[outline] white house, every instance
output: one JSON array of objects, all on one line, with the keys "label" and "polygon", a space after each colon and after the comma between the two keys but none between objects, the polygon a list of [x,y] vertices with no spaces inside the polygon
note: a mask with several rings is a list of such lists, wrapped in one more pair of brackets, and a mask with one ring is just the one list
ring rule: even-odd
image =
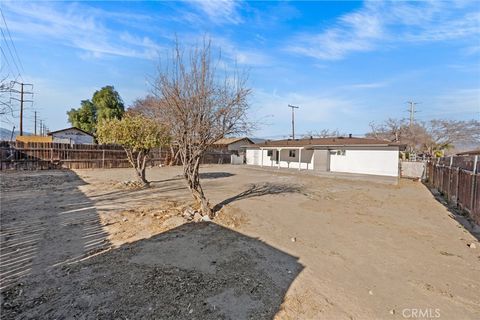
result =
[{"label": "white house", "polygon": [[253,145],[254,143],[252,140],[246,137],[231,137],[229,138],[223,138],[217,141],[211,146],[210,151],[213,152],[219,152],[225,154],[225,153],[230,154],[230,164],[243,164],[245,161],[245,150],[243,147],[247,145]]},{"label": "white house", "polygon": [[245,146],[246,152],[246,165],[253,165],[282,168],[289,168],[324,171],[378,175],[399,177],[399,152],[405,146],[387,141],[374,139],[347,137],[337,137],[335,138],[318,138],[287,140],[267,141],[263,143]]},{"label": "white house", "polygon": [[230,152],[239,153],[244,152],[243,146],[249,145],[253,145],[254,143],[252,140],[246,137],[238,137],[236,138],[223,138],[217,141],[213,144],[213,147],[217,149],[222,149],[226,150]]},{"label": "white house", "polygon": [[75,127],[70,127],[72,128],[68,128],[47,133],[50,136],[52,136],[52,142],[57,143],[83,144],[94,144],[94,136],[87,132]]}]

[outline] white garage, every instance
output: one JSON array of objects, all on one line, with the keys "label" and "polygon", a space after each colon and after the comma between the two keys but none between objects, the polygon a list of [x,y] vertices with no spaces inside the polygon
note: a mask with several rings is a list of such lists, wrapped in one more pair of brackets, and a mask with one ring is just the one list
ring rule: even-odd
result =
[{"label": "white garage", "polygon": [[259,144],[246,146],[246,165],[252,165],[281,168],[289,168],[301,170],[312,170],[390,176],[399,177],[399,152],[404,146],[386,141],[366,138],[342,137],[335,138],[319,138],[269,141]]}]

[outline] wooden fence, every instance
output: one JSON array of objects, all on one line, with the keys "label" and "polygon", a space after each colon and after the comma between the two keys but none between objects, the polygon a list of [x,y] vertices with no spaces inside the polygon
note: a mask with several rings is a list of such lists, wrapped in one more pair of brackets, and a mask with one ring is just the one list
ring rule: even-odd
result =
[{"label": "wooden fence", "polygon": [[478,156],[453,156],[435,159],[429,162],[427,168],[427,183],[432,187],[438,190],[447,200],[451,204],[467,212],[476,223],[480,225],[480,165]]},{"label": "wooden fence", "polygon": [[[123,168],[130,167],[125,151],[120,146],[112,145],[95,145],[52,143],[14,142],[0,141],[0,170],[15,169],[25,170],[65,168],[70,169],[117,168]],[[152,166],[164,165],[171,162],[171,154],[169,149],[158,148],[151,151],[148,164]],[[230,163],[230,154],[214,152],[205,154],[202,160],[202,164],[215,163]]]}]

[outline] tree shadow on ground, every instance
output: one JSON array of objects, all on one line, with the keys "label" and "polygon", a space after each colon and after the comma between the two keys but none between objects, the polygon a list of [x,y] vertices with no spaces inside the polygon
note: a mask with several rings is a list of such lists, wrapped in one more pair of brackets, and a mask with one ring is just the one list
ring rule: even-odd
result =
[{"label": "tree shadow on ground", "polygon": [[110,246],[107,235],[103,230],[96,210],[92,201],[79,190],[79,186],[86,184],[73,171],[65,170],[54,170],[50,171],[19,171],[3,173],[1,179],[1,184],[0,247],[1,251],[0,268],[0,286],[3,295],[3,289],[22,280],[25,276],[41,273],[54,266],[77,260],[96,252],[106,249]]},{"label": "tree shadow on ground", "polygon": [[253,184],[249,185],[248,189],[236,195],[226,199],[214,206],[213,210],[216,211],[220,210],[224,206],[233,202],[244,199],[268,195],[272,195],[290,193],[303,193],[303,189],[300,185],[288,184],[273,183],[268,182],[260,184]]},{"label": "tree shadow on ground", "polygon": [[136,199],[147,198],[151,199],[152,191],[153,190],[160,196],[161,196],[168,192],[183,190],[187,190],[186,186],[182,179],[165,179],[167,180],[152,181],[149,187],[139,188],[135,188],[121,187],[115,190],[103,193],[90,196],[90,199],[96,202],[101,202],[105,203],[110,201],[119,204],[131,202],[131,201]]},{"label": "tree shadow on ground", "polygon": [[149,319],[272,319],[279,310],[290,285],[303,269],[297,258],[268,245],[258,239],[252,238],[213,223],[189,223],[150,238],[125,245],[82,261],[56,268],[45,274],[32,276],[26,285],[13,287],[9,290],[8,309],[4,309],[4,318],[41,318],[46,319],[63,318],[108,319],[114,318]]},{"label": "tree shadow on ground", "polygon": [[430,192],[435,199],[439,202],[451,213],[450,217],[458,222],[466,230],[475,238],[480,241],[480,226],[476,224],[470,216],[465,212],[460,209],[449,204],[448,202],[438,190],[432,188],[425,184],[425,186]]},{"label": "tree shadow on ground", "polygon": [[200,179],[216,179],[230,177],[236,175],[228,172],[205,172],[199,174]]}]

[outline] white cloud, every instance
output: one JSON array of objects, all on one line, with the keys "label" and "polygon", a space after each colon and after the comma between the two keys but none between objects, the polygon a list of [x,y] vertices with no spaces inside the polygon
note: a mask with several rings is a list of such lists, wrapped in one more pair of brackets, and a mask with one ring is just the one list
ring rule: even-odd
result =
[{"label": "white cloud", "polygon": [[345,88],[358,89],[372,89],[386,87],[388,84],[387,80],[382,82],[378,82],[364,83],[353,84],[345,86]]},{"label": "white cloud", "polygon": [[240,5],[240,1],[222,0],[194,0],[189,2],[199,10],[202,14],[207,16],[209,20],[215,23],[220,24],[228,23],[231,24],[239,24],[243,22],[241,15],[238,11]]},{"label": "white cloud", "polygon": [[[211,41],[214,59],[216,54],[220,52],[222,63],[221,67],[228,69],[235,63],[239,65],[248,67],[253,66],[257,67],[274,65],[275,61],[274,58],[256,48],[242,46],[228,38],[211,34],[185,33],[180,37],[178,38],[179,42],[186,47],[194,47],[202,44],[204,40]],[[177,39],[172,36],[171,41],[175,41]]]},{"label": "white cloud", "polygon": [[286,50],[322,60],[334,60],[341,59],[351,53],[372,51],[381,47],[407,42],[419,42],[442,41],[474,37],[478,42],[480,14],[475,6],[470,4],[428,1],[422,2],[390,2],[368,1],[361,9],[341,16],[333,26],[325,29],[319,33],[300,34],[292,42],[297,44],[287,46]]},{"label": "white cloud", "polygon": [[213,36],[212,39],[212,44],[217,47],[221,50],[222,54],[226,55],[229,59],[241,65],[252,66],[262,66],[271,65],[273,62],[273,58],[260,51],[256,49],[250,48],[243,48],[226,38]]},{"label": "white cloud", "polygon": [[[5,2],[4,7],[5,11],[16,19],[9,19],[9,26],[12,32],[19,35],[25,35],[32,39],[39,39],[43,41],[55,41],[74,48],[80,49],[84,51],[83,57],[101,57],[107,55],[146,59],[154,59],[158,56],[158,52],[162,48],[147,37],[138,38],[130,34],[124,33],[118,36],[118,32],[108,28],[101,20],[106,16],[118,19],[125,16],[118,14],[116,15],[88,7],[80,6],[74,3],[62,8],[44,3],[40,5],[33,3],[23,3],[21,4]],[[132,15],[130,19],[139,19],[139,15]]]}]

